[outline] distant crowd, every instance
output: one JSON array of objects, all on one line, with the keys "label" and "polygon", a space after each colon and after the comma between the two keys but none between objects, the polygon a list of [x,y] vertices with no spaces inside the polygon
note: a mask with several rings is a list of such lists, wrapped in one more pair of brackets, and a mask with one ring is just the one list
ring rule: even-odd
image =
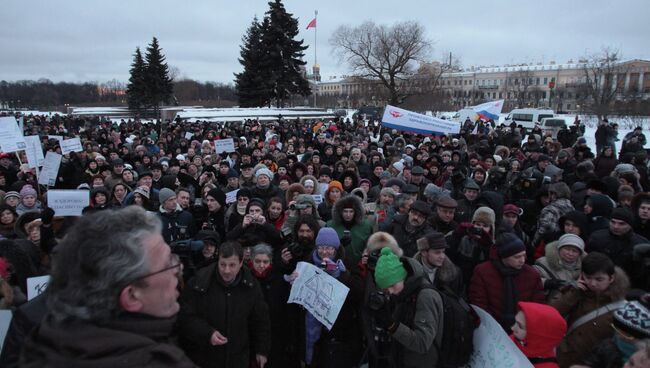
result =
[{"label": "distant crowd", "polygon": [[[173,121],[146,124],[134,119],[115,123],[98,118],[24,116],[24,136],[39,135],[43,152],[61,152],[59,137],[80,137],[83,150],[63,155],[54,186],[39,186],[36,169],[29,166],[26,152],[0,152],[0,308],[13,310],[13,319],[0,358],[0,366],[43,366],[356,367],[460,367],[468,363],[476,344],[472,334],[480,321],[470,304],[487,311],[534,367],[650,367],[650,184],[645,136],[640,126],[622,138],[620,151],[616,151],[617,124],[602,120],[595,134],[595,152],[588,145],[579,119],[556,134],[488,121],[464,121],[459,134],[423,135],[388,129],[373,121],[253,120],[224,123]],[[316,314],[288,300],[299,262],[309,263],[350,289],[331,328]],[[47,204],[50,189],[88,190],[90,202],[80,217],[61,217]],[[28,301],[27,278],[51,275],[48,291]]]}]

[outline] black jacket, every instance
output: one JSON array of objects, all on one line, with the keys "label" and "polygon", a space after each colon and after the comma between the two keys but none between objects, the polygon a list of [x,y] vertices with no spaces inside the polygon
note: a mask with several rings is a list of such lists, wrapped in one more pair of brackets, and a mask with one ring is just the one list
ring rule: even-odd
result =
[{"label": "black jacket", "polygon": [[[196,364],[203,367],[248,368],[251,357],[256,354],[269,355],[271,334],[269,311],[259,284],[246,267],[242,267],[235,280],[229,285],[225,285],[217,269],[217,262],[197,271],[195,278],[189,281],[181,297],[181,309],[178,320],[178,330],[184,350]],[[229,340],[224,346],[211,346],[210,339],[215,329]]]}]

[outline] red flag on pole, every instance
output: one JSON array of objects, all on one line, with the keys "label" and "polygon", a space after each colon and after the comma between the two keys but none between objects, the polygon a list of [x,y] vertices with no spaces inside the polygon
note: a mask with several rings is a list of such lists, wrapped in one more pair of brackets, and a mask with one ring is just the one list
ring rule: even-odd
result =
[{"label": "red flag on pole", "polygon": [[315,28],[316,28],[316,23],[317,21],[315,17],[307,26],[306,29]]}]

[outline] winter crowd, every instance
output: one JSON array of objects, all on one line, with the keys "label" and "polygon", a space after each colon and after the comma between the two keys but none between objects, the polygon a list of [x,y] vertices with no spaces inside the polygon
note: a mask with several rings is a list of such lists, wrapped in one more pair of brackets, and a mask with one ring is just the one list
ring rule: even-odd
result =
[{"label": "winter crowd", "polygon": [[[596,133],[597,153],[588,146],[579,120],[554,136],[536,126],[532,130],[486,122],[464,122],[458,135],[425,136],[387,129],[376,122],[274,120],[221,123],[176,121],[149,123],[131,120],[117,124],[99,118],[24,116],[24,135],[39,135],[43,151],[62,153],[58,137],[80,137],[84,150],[63,155],[55,186],[41,186],[25,152],[0,153],[0,307],[14,313],[0,357],[1,367],[399,367],[462,367],[468,363],[476,344],[472,334],[481,322],[470,303],[489,313],[534,367],[650,367],[650,185],[645,137],[640,127],[622,138],[622,149],[616,152],[617,126],[603,120]],[[311,264],[350,289],[331,328],[299,304],[287,303],[300,261]],[[90,203],[79,217],[60,217],[48,204],[49,189],[89,191]],[[47,291],[28,301],[27,279],[50,274]],[[217,154],[215,142],[232,139],[233,147]]]}]

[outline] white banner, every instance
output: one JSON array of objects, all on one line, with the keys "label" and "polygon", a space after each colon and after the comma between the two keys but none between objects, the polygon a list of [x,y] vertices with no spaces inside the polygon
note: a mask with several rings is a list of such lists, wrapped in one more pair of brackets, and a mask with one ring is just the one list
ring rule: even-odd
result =
[{"label": "white banner", "polygon": [[328,329],[331,329],[335,322],[346,298],[349,291],[348,287],[326,273],[325,271],[305,262],[298,262],[295,272],[299,273],[292,286],[288,302],[302,305],[320,322]]},{"label": "white banner", "polygon": [[479,307],[472,305],[481,320],[480,326],[474,332],[474,350],[467,367],[478,368],[533,368],[533,366],[527,358],[512,341],[496,320],[485,311]]},{"label": "white banner", "polygon": [[44,161],[44,156],[39,135],[34,135],[25,137],[26,147],[26,154],[28,162],[28,166],[31,168],[36,168],[42,166]]},{"label": "white banner", "polygon": [[28,300],[31,300],[45,291],[50,280],[49,274],[44,276],[32,277],[27,279],[27,294]]},{"label": "white banner", "polygon": [[8,117],[0,117],[0,152],[9,153],[26,149],[26,143],[22,132],[15,118],[15,117],[10,116]]},{"label": "white banner", "polygon": [[233,152],[235,151],[234,142],[233,138],[228,138],[224,139],[216,140],[214,141],[215,145],[215,150],[217,154],[224,152],[228,153]]},{"label": "white banner", "polygon": [[239,190],[240,189],[237,189],[226,193],[226,204],[230,204],[235,202],[237,201],[237,197],[236,197]]},{"label": "white banner", "polygon": [[441,119],[417,113],[389,105],[386,105],[382,119],[382,125],[388,128],[421,134],[457,134],[460,130],[460,123]]},{"label": "white banner", "polygon": [[60,142],[60,143],[62,154],[68,154],[71,152],[79,152],[83,151],[83,148],[79,137],[76,138],[72,138],[61,141]]},{"label": "white banner", "polygon": [[0,310],[0,348],[2,348],[3,347],[7,332],[9,328],[12,317],[12,311],[10,310]]},{"label": "white banner", "polygon": [[42,185],[51,186],[55,185],[62,157],[63,156],[55,152],[47,151],[40,174],[38,179],[38,183]]},{"label": "white banner", "polygon": [[82,216],[82,210],[90,204],[90,192],[87,190],[57,190],[51,189],[47,193],[48,206],[55,211],[56,216]]}]

